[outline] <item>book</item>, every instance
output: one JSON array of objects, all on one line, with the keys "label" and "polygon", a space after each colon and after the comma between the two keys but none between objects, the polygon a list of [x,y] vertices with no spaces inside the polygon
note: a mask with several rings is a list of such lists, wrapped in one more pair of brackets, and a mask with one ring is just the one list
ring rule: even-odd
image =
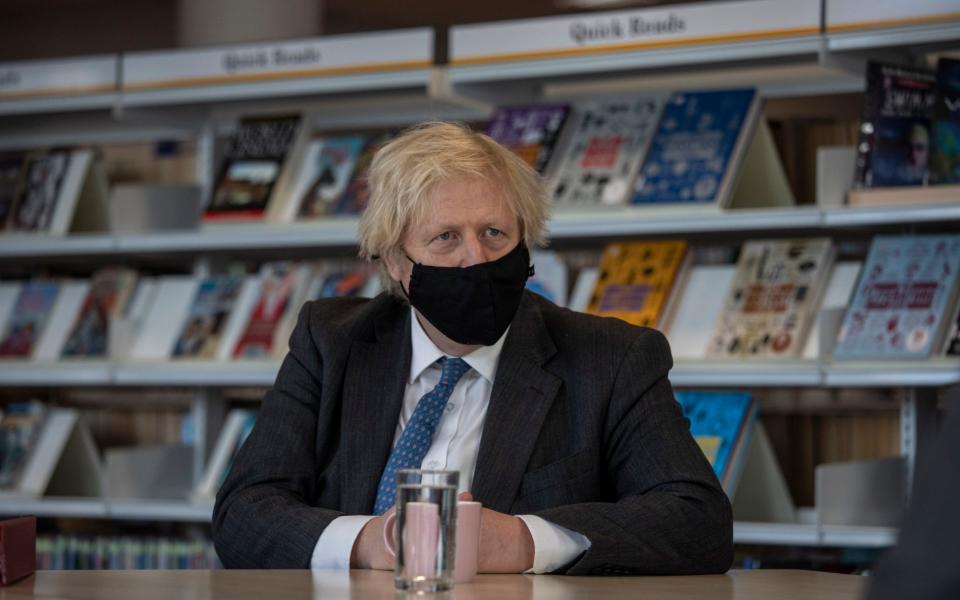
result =
[{"label": "book", "polygon": [[354,297],[361,296],[367,286],[370,279],[375,277],[374,271],[368,265],[355,265],[329,264],[317,270],[305,296],[305,300],[311,300],[336,297]]},{"label": "book", "polygon": [[0,490],[14,490],[18,485],[26,463],[39,437],[46,413],[45,407],[41,402],[32,401],[30,402],[14,402],[4,406],[3,415],[0,421]]},{"label": "book", "polygon": [[133,336],[133,340],[127,358],[136,361],[157,361],[166,360],[170,358],[185,323],[200,284],[200,279],[190,276],[167,276],[158,278],[153,298]]},{"label": "book", "polygon": [[717,358],[790,358],[799,356],[804,347],[822,295],[832,272],[835,250],[829,238],[750,240],[742,246],[732,286],[728,291],[707,349],[707,356]]},{"label": "book", "polygon": [[731,496],[736,487],[742,465],[742,458],[739,465],[735,459],[737,455],[745,456],[745,452],[737,450],[748,446],[757,418],[757,405],[750,393],[731,391],[677,391],[675,396],[683,411],[684,416],[690,421],[690,432],[707,457],[725,491]]},{"label": "book", "polygon": [[687,257],[687,243],[682,240],[664,240],[660,241],[612,243],[607,245],[601,258],[599,278],[594,288],[587,312],[594,315],[615,317],[639,326],[655,327],[658,323]]},{"label": "book", "polygon": [[867,83],[859,137],[854,186],[860,188],[917,185],[926,184],[930,136],[930,125],[935,97],[935,75],[928,70],[873,61],[868,61],[866,75]]},{"label": "book", "polygon": [[136,285],[137,273],[128,269],[109,268],[99,271],[93,276],[89,290],[83,304],[64,345],[62,355],[66,357],[89,357],[106,358],[108,354],[111,327],[114,320],[124,309]]},{"label": "book", "polygon": [[570,110],[569,104],[542,104],[537,105],[497,107],[487,127],[487,135],[519,156],[539,173],[545,173]]},{"label": "book", "polygon": [[63,150],[31,155],[27,158],[25,179],[16,202],[10,228],[16,231],[31,232],[42,232],[47,230],[52,223],[60,192],[70,161],[70,152]]},{"label": "book", "polygon": [[555,174],[549,186],[557,207],[581,207],[618,206],[625,203],[632,182],[655,129],[663,106],[663,97],[646,95],[631,97],[598,99],[584,102],[575,106],[569,133],[564,133],[565,140],[557,151]]},{"label": "book", "polygon": [[32,354],[35,345],[43,333],[51,314],[60,286],[56,281],[34,280],[26,283],[21,289],[9,321],[0,342],[0,357],[10,357],[29,358]]},{"label": "book", "polygon": [[738,164],[753,137],[753,131],[759,110],[758,94],[752,89],[731,89],[727,90],[677,92],[671,95],[663,110],[663,114],[634,184],[632,199],[633,205],[713,205],[725,207],[729,202],[732,185],[738,174]]},{"label": "book", "polygon": [[936,79],[936,89],[932,120],[932,140],[929,164],[929,184],[960,184],[960,60],[940,56],[938,61]]},{"label": "book", "polygon": [[76,280],[60,280],[58,291],[45,328],[35,344],[31,356],[31,360],[39,362],[54,362],[60,359],[65,345],[90,290],[90,279],[78,279]]},{"label": "book", "polygon": [[946,342],[944,350],[945,354],[949,356],[960,356],[960,303],[958,303],[953,316],[950,322],[949,332],[946,338]]},{"label": "book", "polygon": [[358,134],[338,137],[330,137],[314,142],[317,146],[309,151],[308,164],[303,166],[311,175],[312,180],[300,200],[298,218],[310,218],[333,215],[346,209],[339,201],[345,193],[365,143],[364,137]]},{"label": "book", "polygon": [[695,264],[690,267],[682,287],[682,293],[677,295],[676,302],[669,306],[661,318],[662,323],[658,326],[668,337],[674,359],[704,359],[716,323],[723,309],[723,303],[715,301],[704,303],[703,298],[717,298],[725,295],[731,286],[736,269],[734,265]]},{"label": "book", "polygon": [[251,432],[256,420],[256,411],[245,409],[233,409],[228,412],[218,436],[203,474],[192,495],[192,499],[196,502],[211,502],[215,496],[231,467],[233,458]]},{"label": "book", "polygon": [[243,282],[242,278],[230,276],[208,277],[199,283],[187,316],[173,349],[173,358],[199,358],[212,359],[217,356],[221,337],[228,319],[240,292]]},{"label": "book", "polygon": [[918,235],[914,236],[878,236],[874,238],[852,299],[844,316],[833,352],[834,357],[840,359],[883,359],[928,358],[933,348],[938,348],[946,329],[947,311],[953,308],[960,267],[960,235]]},{"label": "book", "polygon": [[295,136],[300,120],[298,116],[242,119],[232,138],[212,197],[203,215],[204,220],[241,219],[261,219],[266,213],[274,185],[280,176],[284,161]]},{"label": "book", "polygon": [[277,333],[285,319],[298,308],[295,304],[299,289],[304,283],[307,274],[304,268],[292,262],[273,262],[263,266],[260,274],[258,296],[245,324],[242,333],[233,350],[232,358],[266,358],[274,354],[277,343]]},{"label": "book", "polygon": [[358,215],[365,209],[369,195],[367,176],[368,170],[377,151],[395,136],[391,131],[368,136],[365,144],[354,166],[353,173],[345,191],[336,203],[334,213],[340,215]]},{"label": "book", "polygon": [[555,252],[549,251],[536,251],[531,252],[531,262],[534,266],[535,271],[533,276],[529,277],[526,282],[526,289],[538,294],[549,300],[558,306],[565,307],[567,303],[568,287],[568,270],[563,258]]},{"label": "book", "polygon": [[25,159],[23,155],[5,155],[0,158],[0,230],[4,229],[14,209],[15,203],[18,197],[23,181]]}]

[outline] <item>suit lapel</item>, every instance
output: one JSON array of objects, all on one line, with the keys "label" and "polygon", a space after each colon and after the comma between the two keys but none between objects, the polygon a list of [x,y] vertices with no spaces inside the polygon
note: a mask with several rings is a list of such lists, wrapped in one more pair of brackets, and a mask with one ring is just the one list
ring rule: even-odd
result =
[{"label": "suit lapel", "polygon": [[472,487],[473,496],[487,507],[500,512],[508,512],[515,498],[544,420],[559,390],[562,381],[541,367],[556,351],[535,300],[526,292],[502,351],[484,425]]},{"label": "suit lapel", "polygon": [[409,307],[402,305],[400,315],[392,311],[377,320],[374,340],[356,339],[352,341],[343,384],[343,408],[341,428],[343,434],[345,456],[341,466],[343,477],[341,505],[347,514],[371,514],[380,476],[389,457],[404,395],[405,385],[409,375],[411,356],[411,344],[409,336]]}]

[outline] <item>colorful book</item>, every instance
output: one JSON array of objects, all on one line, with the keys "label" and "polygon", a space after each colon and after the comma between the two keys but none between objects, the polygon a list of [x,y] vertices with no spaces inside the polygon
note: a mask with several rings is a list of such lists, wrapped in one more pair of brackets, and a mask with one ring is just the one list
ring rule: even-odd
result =
[{"label": "colorful book", "polygon": [[707,349],[707,356],[717,358],[796,358],[802,353],[822,295],[827,286],[833,265],[835,253],[830,238],[810,238],[808,239],[752,240],[743,244],[732,284],[727,294]]},{"label": "colorful book", "polygon": [[301,200],[298,216],[303,219],[337,214],[340,199],[346,191],[358,159],[363,149],[365,140],[360,134],[340,137],[332,137],[317,141],[320,145],[315,164],[305,166],[313,171],[313,179]]},{"label": "colorful book", "polygon": [[294,307],[293,302],[297,281],[296,264],[289,262],[276,262],[265,264],[261,272],[259,297],[258,297],[241,336],[233,351],[233,358],[265,358],[273,354],[276,331],[282,321]]},{"label": "colorful book", "polygon": [[372,275],[371,270],[363,265],[356,268],[337,268],[330,270],[323,270],[318,273],[307,296],[307,300],[338,297],[357,297],[364,289]]},{"label": "colorful book", "polygon": [[0,344],[0,357],[30,357],[48,322],[59,291],[59,283],[52,281],[35,280],[26,283],[21,290]]},{"label": "colorful book", "polygon": [[352,175],[346,189],[336,203],[333,214],[342,215],[358,215],[365,209],[369,195],[367,176],[368,171],[374,156],[381,147],[392,139],[393,134],[388,132],[369,136],[354,166]]},{"label": "colorful book", "polygon": [[644,242],[612,243],[607,245],[601,258],[600,271],[587,311],[591,314],[615,317],[639,326],[655,327],[659,322],[675,284],[678,279],[687,254],[687,244],[682,239]]},{"label": "colorful book", "polygon": [[833,352],[835,359],[884,359],[927,358],[934,348],[939,348],[956,292],[960,267],[960,235],[919,235],[915,236],[878,236],[874,238],[854,294],[845,314]]},{"label": "colorful book", "polygon": [[730,495],[735,490],[742,464],[736,465],[736,456],[746,454],[737,450],[748,445],[757,417],[757,406],[750,393],[741,392],[698,391],[678,391],[675,395],[682,408],[684,416],[690,421],[690,432],[707,457],[725,491]]},{"label": "colorful book", "polygon": [[53,151],[48,153],[31,156],[27,159],[26,174],[18,199],[15,204],[11,228],[18,231],[31,232],[42,232],[49,228],[53,220],[62,187],[70,162],[70,151]]},{"label": "colorful book", "polygon": [[0,158],[0,229],[4,228],[13,211],[23,181],[24,167],[25,160],[23,156],[9,155]]},{"label": "colorful book", "polygon": [[42,403],[34,401],[30,402],[16,402],[8,404],[4,407],[0,427],[0,490],[13,490],[17,488],[21,474],[39,437],[47,411]]},{"label": "colorful book", "polygon": [[198,358],[213,359],[217,354],[220,340],[226,321],[234,307],[244,280],[238,277],[224,276],[208,278],[201,282],[194,297],[188,316],[173,350],[173,357],[178,358]]},{"label": "colorful book", "polygon": [[97,273],[93,278],[88,292],[63,348],[62,356],[67,357],[94,357],[100,358],[108,356],[111,323],[124,309],[136,285],[137,273],[126,269],[107,269]]},{"label": "colorful book", "polygon": [[737,158],[752,132],[754,121],[759,109],[756,91],[752,89],[733,89],[729,90],[682,92],[675,92],[667,102],[654,137],[634,184],[632,203],[636,205],[671,204],[694,205],[724,204],[728,199],[727,191],[736,174]]},{"label": "colorful book", "polygon": [[533,275],[527,279],[525,288],[542,296],[557,305],[563,307],[567,306],[568,286],[568,268],[562,257],[555,252],[538,250],[531,253],[531,260],[535,271]]},{"label": "colorful book", "polygon": [[953,319],[949,322],[951,323],[945,346],[945,354],[949,356],[960,356],[960,304],[958,302]]},{"label": "colorful book", "polygon": [[241,121],[232,139],[212,198],[204,215],[206,220],[227,219],[258,219],[264,216],[275,184],[280,175],[283,164],[294,138],[300,119],[296,116],[246,119]]},{"label": "colorful book", "polygon": [[871,61],[867,64],[867,87],[864,97],[864,108],[861,123],[856,164],[855,186],[861,188],[920,185],[926,184],[930,137],[930,128],[935,98],[935,77],[932,71]]},{"label": "colorful book", "polygon": [[663,98],[656,96],[599,99],[576,105],[569,139],[562,149],[558,150],[556,174],[550,187],[557,207],[619,205],[625,202],[632,182],[655,129],[663,106]]},{"label": "colorful book", "polygon": [[933,111],[932,140],[929,167],[929,183],[934,184],[960,184],[960,60],[941,57],[938,62],[935,101]]},{"label": "colorful book", "polygon": [[509,106],[497,108],[488,125],[487,134],[496,141],[514,152],[541,174],[545,173],[570,110],[569,105],[563,104],[550,105]]}]

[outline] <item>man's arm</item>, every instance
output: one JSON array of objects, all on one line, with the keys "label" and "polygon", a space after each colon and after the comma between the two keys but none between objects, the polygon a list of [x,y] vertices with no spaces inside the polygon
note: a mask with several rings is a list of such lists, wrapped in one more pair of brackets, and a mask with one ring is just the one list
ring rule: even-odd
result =
[{"label": "man's arm", "polygon": [[550,522],[580,533],[589,539],[591,547],[567,570],[567,574],[688,574],[725,572],[732,563],[732,512],[730,504],[710,466],[689,432],[689,425],[674,397],[667,375],[672,363],[669,347],[663,335],[653,330],[647,330],[634,340],[619,367],[604,424],[603,457],[609,480],[618,500],[614,502],[592,502],[555,507],[533,513]]},{"label": "man's arm", "polygon": [[318,405],[321,395],[322,359],[310,335],[310,303],[302,309],[290,341],[290,351],[284,360],[273,388],[265,396],[254,429],[234,460],[230,472],[217,496],[213,517],[213,538],[218,555],[225,566],[243,568],[307,568],[319,537],[326,526],[342,512],[313,507],[317,495],[316,448]]}]

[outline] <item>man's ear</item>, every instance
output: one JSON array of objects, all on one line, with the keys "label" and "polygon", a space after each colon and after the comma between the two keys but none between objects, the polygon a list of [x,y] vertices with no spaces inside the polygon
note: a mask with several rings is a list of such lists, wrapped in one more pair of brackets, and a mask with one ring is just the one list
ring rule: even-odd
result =
[{"label": "man's ear", "polygon": [[402,268],[402,262],[398,260],[397,253],[395,252],[389,252],[384,254],[381,258],[392,280],[397,281],[402,281],[404,277],[404,272]]}]

